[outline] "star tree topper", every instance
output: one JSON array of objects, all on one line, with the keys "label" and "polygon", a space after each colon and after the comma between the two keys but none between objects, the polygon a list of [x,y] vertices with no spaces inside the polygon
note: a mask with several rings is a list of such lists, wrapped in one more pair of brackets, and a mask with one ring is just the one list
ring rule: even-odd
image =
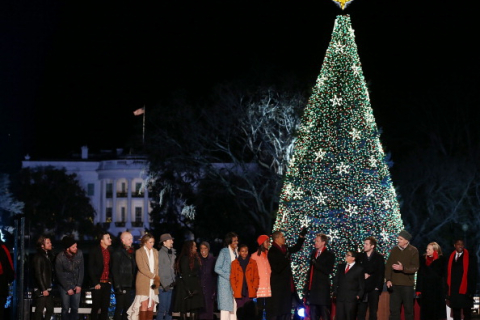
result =
[{"label": "star tree topper", "polygon": [[344,10],[348,4],[352,1],[354,0],[333,0],[336,4],[340,6],[342,10]]}]

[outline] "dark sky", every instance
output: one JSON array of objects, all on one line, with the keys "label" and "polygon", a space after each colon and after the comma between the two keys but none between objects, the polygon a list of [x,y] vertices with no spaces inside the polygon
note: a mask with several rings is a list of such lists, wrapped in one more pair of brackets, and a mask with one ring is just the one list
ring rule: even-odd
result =
[{"label": "dark sky", "polygon": [[[149,4],[116,2],[44,1],[7,1],[0,3],[0,111],[0,171],[10,171],[16,168],[25,154],[29,153],[34,159],[61,157],[87,144],[91,149],[124,147],[132,135],[140,131],[141,117],[134,117],[132,111],[143,106],[168,108],[169,99],[181,92],[193,100],[208,98],[215,84],[238,81],[272,83],[293,79],[306,88],[313,86],[320,69],[333,27],[335,16],[342,13],[331,0],[289,1],[153,1]],[[351,16],[365,76],[370,86],[372,103],[377,122],[383,128],[388,149],[401,153],[409,146],[405,134],[414,135],[419,125],[412,117],[412,110],[425,101],[438,104],[438,110],[470,108],[478,108],[479,71],[478,18],[463,4],[452,2],[431,2],[356,0],[346,10]]]}]

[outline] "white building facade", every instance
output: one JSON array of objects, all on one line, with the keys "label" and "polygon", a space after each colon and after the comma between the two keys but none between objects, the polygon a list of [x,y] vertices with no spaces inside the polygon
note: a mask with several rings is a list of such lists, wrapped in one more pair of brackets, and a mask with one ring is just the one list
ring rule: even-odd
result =
[{"label": "white building facade", "polygon": [[150,227],[150,214],[151,208],[148,190],[145,186],[146,173],[148,168],[148,162],[144,157],[134,156],[119,156],[111,160],[99,160],[89,159],[87,147],[82,147],[81,159],[67,160],[59,160],[33,161],[29,159],[22,161],[22,168],[51,167],[59,169],[65,169],[68,174],[76,174],[80,185],[84,188],[86,194],[90,199],[92,205],[96,212],[94,224],[100,223],[104,228],[114,235],[128,230],[135,236],[143,235],[144,231]]}]

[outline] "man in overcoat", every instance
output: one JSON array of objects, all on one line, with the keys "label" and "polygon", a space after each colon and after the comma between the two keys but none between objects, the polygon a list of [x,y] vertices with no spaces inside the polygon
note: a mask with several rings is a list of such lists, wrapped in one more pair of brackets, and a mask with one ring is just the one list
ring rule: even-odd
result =
[{"label": "man in overcoat", "polygon": [[334,295],[336,299],[336,313],[335,320],[355,320],[358,301],[363,297],[365,289],[365,284],[364,269],[360,264],[356,262],[357,253],[352,249],[345,254],[345,263],[337,265],[337,270],[334,282]]},{"label": "man in overcoat", "polygon": [[331,307],[330,286],[331,288],[330,277],[332,275],[335,259],[335,254],[331,251],[327,250],[328,238],[325,234],[317,234],[315,240],[315,248],[312,252],[310,262],[310,271],[308,275],[307,288],[307,298],[310,308],[310,316],[311,320],[319,320],[321,316],[323,320],[331,320]]},{"label": "man in overcoat", "polygon": [[360,302],[359,302],[357,318],[359,320],[365,320],[367,309],[369,309],[369,320],[377,320],[379,297],[382,292],[384,283],[385,264],[383,255],[377,252],[377,240],[373,237],[367,237],[364,241],[364,252],[358,254],[357,262],[364,268],[365,276],[365,293]]},{"label": "man in overcoat", "polygon": [[453,311],[453,316],[454,320],[460,320],[462,311],[463,311],[464,320],[471,320],[471,309],[473,306],[473,296],[476,292],[477,272],[477,261],[474,254],[471,254],[464,246],[464,241],[459,239],[454,242],[455,251],[450,256],[447,267],[447,298],[446,296],[447,303]]},{"label": "man in overcoat", "polygon": [[285,320],[290,319],[293,299],[296,294],[295,286],[293,280],[292,272],[290,262],[290,258],[291,254],[299,251],[303,244],[307,232],[306,228],[303,228],[296,243],[293,247],[287,247],[285,244],[285,237],[282,231],[275,231],[272,236],[273,240],[273,244],[268,253],[268,258],[271,268],[271,276],[270,280],[272,296],[268,308],[267,314],[269,314],[270,320]]},{"label": "man in overcoat", "polygon": [[132,245],[133,241],[133,235],[127,231],[122,233],[120,237],[121,243],[119,247],[113,252],[112,257],[111,271],[116,301],[114,320],[127,320],[127,311],[134,299],[135,287],[135,278],[137,271],[135,257],[135,251]]},{"label": "man in overcoat", "polygon": [[166,233],[160,236],[159,263],[159,273],[161,284],[159,291],[159,306],[157,314],[157,320],[171,320],[172,318],[171,312],[172,296],[175,284],[175,275],[174,266],[176,257],[175,250],[173,247],[174,239],[170,234]]}]

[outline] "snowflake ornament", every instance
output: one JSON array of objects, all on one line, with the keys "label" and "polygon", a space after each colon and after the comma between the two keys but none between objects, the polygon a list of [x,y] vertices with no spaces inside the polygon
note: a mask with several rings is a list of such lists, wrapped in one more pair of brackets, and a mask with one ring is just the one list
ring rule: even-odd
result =
[{"label": "snowflake ornament", "polygon": [[342,98],[337,97],[337,95],[335,95],[333,99],[330,99],[330,100],[333,104],[334,108],[336,106],[341,106],[342,104]]},{"label": "snowflake ornament", "polygon": [[336,168],[339,172],[339,174],[348,174],[349,172],[348,173],[349,166],[344,164],[344,162],[340,162],[340,164],[336,166]]}]

